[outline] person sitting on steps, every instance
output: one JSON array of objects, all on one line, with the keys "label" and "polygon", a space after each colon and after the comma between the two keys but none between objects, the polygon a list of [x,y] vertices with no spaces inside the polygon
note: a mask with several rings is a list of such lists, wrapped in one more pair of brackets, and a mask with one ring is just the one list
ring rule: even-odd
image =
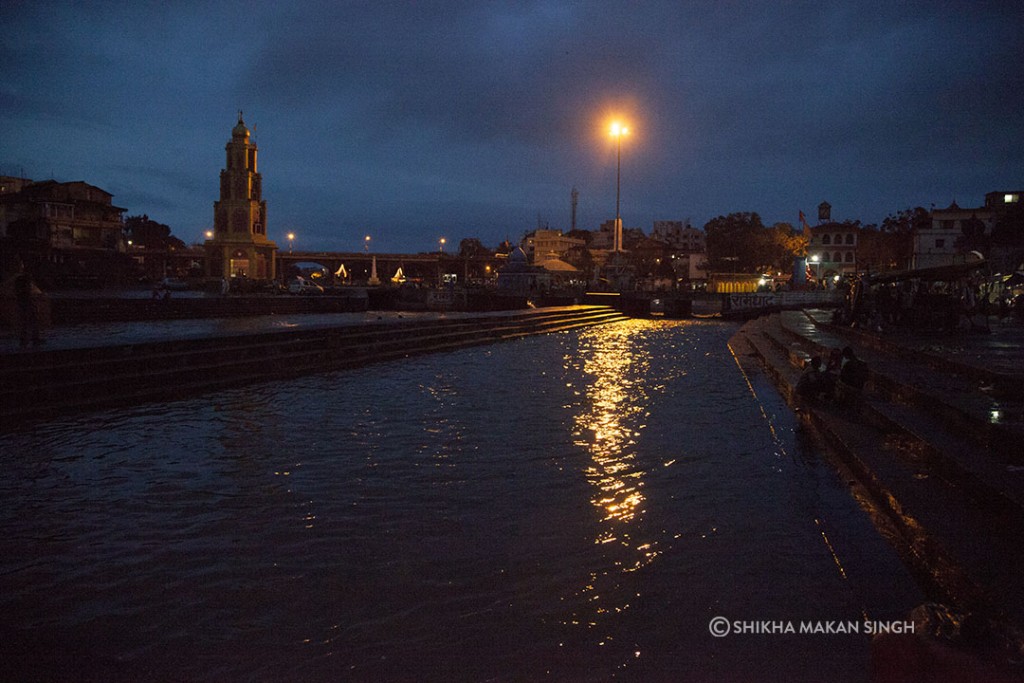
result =
[{"label": "person sitting on steps", "polygon": [[836,388],[836,397],[840,400],[847,400],[853,397],[860,396],[868,377],[868,369],[866,363],[857,357],[852,348],[848,346],[842,350],[842,363]]}]

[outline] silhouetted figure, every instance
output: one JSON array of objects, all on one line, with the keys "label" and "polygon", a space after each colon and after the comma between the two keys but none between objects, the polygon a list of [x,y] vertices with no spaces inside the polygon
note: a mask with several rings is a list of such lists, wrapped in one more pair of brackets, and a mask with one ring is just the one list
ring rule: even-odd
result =
[{"label": "silhouetted figure", "polygon": [[867,366],[861,359],[857,358],[852,348],[848,346],[843,349],[842,355],[843,359],[839,377],[840,386],[844,392],[854,392],[858,394],[862,391],[868,376],[868,371]]},{"label": "silhouetted figure", "polygon": [[822,371],[822,362],[820,357],[814,356],[806,366],[796,385],[796,391],[799,396],[812,402],[816,402],[829,397],[831,393],[831,383],[826,373]]},{"label": "silhouetted figure", "polygon": [[32,344],[37,346],[42,343],[38,313],[33,297],[35,287],[30,273],[23,267],[14,280],[13,285],[16,303],[17,320],[20,330],[20,344],[22,348],[28,347],[30,339]]}]

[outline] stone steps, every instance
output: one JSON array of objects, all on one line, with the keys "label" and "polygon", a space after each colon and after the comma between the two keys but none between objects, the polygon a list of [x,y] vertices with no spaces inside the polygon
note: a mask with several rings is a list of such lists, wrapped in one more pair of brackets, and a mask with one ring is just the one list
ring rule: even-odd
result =
[{"label": "stone steps", "polygon": [[348,368],[370,363],[522,337],[626,320],[622,314],[605,306],[580,306],[550,310],[541,309],[507,314],[362,325],[247,334],[199,339],[181,339],[128,345],[10,354],[0,357],[0,415],[3,429],[12,428],[29,420],[92,409],[189,396],[205,391],[254,382]]},{"label": "stone steps", "polygon": [[947,428],[948,420],[918,404],[895,401],[885,390],[876,393],[875,386],[885,387],[886,381],[907,382],[906,376],[894,380],[876,364],[862,400],[840,406],[808,405],[794,394],[802,363],[812,355],[834,346],[835,339],[807,338],[784,326],[778,315],[749,322],[740,332],[784,397],[800,412],[802,419],[834,455],[834,463],[883,534],[891,540],[924,589],[933,599],[962,611],[985,614],[1015,643],[1024,619],[1024,551],[1020,540],[1024,535],[1024,476],[1000,456],[984,455],[975,438]]},{"label": "stone steps", "polygon": [[824,326],[813,315],[787,314],[779,317],[783,329],[793,338],[814,348],[819,353],[850,344],[868,364],[873,394],[894,403],[912,405],[921,412],[935,416],[943,430],[958,438],[966,437],[974,442],[985,455],[1009,466],[1024,466],[1024,401],[1011,392],[995,391],[995,387],[1015,384],[1014,377],[991,370],[980,372],[974,367],[920,353],[889,353],[879,343],[863,344],[865,340],[876,341],[874,337],[860,333],[850,335],[836,334],[831,326]]}]

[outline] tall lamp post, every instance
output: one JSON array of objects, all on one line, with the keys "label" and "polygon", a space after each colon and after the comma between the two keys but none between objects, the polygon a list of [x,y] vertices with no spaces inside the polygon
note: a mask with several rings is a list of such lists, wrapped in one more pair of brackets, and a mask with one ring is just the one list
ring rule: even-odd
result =
[{"label": "tall lamp post", "polygon": [[368,254],[371,239],[371,235],[366,235],[364,238],[364,251]]},{"label": "tall lamp post", "polygon": [[621,165],[621,138],[629,133],[628,127],[622,125],[618,122],[613,122],[610,131],[611,135],[616,139],[617,145],[617,171],[616,194],[616,209],[615,228],[613,238],[613,251],[617,252],[622,250],[622,226],[620,212]]},{"label": "tall lamp post", "polygon": [[292,232],[287,233],[287,238],[289,242],[289,254],[293,253],[292,252],[293,243],[295,236],[296,235]]}]

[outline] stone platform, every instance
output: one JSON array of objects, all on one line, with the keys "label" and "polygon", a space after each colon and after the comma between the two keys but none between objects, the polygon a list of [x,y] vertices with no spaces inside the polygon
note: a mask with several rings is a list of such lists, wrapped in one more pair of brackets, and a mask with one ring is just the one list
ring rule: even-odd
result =
[{"label": "stone platform", "polygon": [[0,357],[0,429],[13,429],[28,421],[97,408],[185,397],[230,386],[340,369],[420,354],[624,320],[624,315],[606,306],[570,306],[483,314],[347,314],[316,316],[268,316],[239,320],[207,320],[111,323],[51,329],[43,346],[22,350],[9,337]]}]

